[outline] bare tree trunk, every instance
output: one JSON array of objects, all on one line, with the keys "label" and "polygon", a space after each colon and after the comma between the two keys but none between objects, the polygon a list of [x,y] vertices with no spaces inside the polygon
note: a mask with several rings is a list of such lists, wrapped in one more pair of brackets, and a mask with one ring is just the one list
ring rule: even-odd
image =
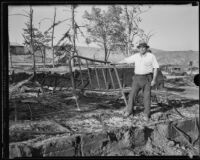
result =
[{"label": "bare tree trunk", "polygon": [[[31,40],[30,44],[31,50],[31,52],[33,56],[33,73],[34,83],[41,86],[38,82],[36,80],[36,66],[35,53],[33,41],[34,32],[33,29],[33,10],[31,6],[30,9],[30,29],[31,35],[30,36]],[[42,86],[41,88],[42,94],[43,92]],[[31,77],[30,79],[32,79]]]},{"label": "bare tree trunk", "polygon": [[104,61],[106,61],[107,63],[107,59],[108,51],[105,41],[104,44],[104,48],[105,54]]},{"label": "bare tree trunk", "polygon": [[[76,46],[75,35],[76,31],[74,30],[76,30],[75,26],[74,15],[74,5],[71,6],[72,12],[72,27],[73,29],[72,30],[73,34],[72,32],[73,38],[73,49],[72,56],[74,56],[76,51]],[[75,59],[73,59],[73,67],[75,64]]]},{"label": "bare tree trunk", "polygon": [[130,39],[131,31],[130,22],[130,18],[128,12],[127,6],[125,4],[125,8],[126,22],[126,32],[127,36],[126,43],[126,54],[129,55],[130,55],[130,46],[131,40]]},{"label": "bare tree trunk", "polygon": [[55,7],[54,16],[53,24],[52,35],[52,45],[51,43],[52,48],[52,52],[53,60],[52,58],[53,62],[53,67],[54,69],[54,64],[55,66],[54,61],[54,48],[53,44],[54,34],[54,26],[55,28],[54,24],[55,26],[56,13],[56,9]]},{"label": "bare tree trunk", "polygon": [[109,49],[107,52],[107,62],[108,60],[108,59],[110,55],[111,51]]},{"label": "bare tree trunk", "polygon": [[75,29],[74,16],[74,7],[72,4],[72,23],[73,31],[72,29],[73,33],[73,49],[74,53],[73,51],[73,55],[74,57],[76,47],[75,44],[76,46],[75,37]]},{"label": "bare tree trunk", "polygon": [[43,94],[43,89],[41,85],[36,81],[36,68],[35,53],[33,41],[34,32],[33,27],[33,10],[31,6],[30,7],[30,12],[29,16],[30,20],[30,51],[33,56],[33,74],[27,79],[17,83],[18,84],[10,85],[9,88],[9,98],[13,97],[11,96],[15,94],[15,92],[17,92],[19,88],[25,84],[33,79],[34,79],[34,83],[40,87],[42,89],[40,89]]},{"label": "bare tree trunk", "polygon": [[31,37],[30,45],[31,53],[33,56],[33,70],[34,74],[33,72],[35,78],[36,71],[35,58],[35,54],[33,46],[33,23],[32,25],[33,21],[33,10],[31,6],[30,8],[30,34],[31,32],[30,39]]}]

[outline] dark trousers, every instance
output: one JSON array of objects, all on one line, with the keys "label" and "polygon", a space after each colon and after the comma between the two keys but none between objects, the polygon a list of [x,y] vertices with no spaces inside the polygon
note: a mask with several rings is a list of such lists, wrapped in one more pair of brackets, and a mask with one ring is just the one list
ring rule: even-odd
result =
[{"label": "dark trousers", "polygon": [[149,74],[145,75],[135,75],[133,76],[132,89],[129,94],[129,96],[127,112],[130,113],[133,111],[133,107],[135,106],[136,102],[136,98],[140,89],[142,89],[144,97],[144,109],[145,107],[144,113],[149,117],[150,117],[150,113],[151,101],[151,83],[153,75],[154,74]]}]

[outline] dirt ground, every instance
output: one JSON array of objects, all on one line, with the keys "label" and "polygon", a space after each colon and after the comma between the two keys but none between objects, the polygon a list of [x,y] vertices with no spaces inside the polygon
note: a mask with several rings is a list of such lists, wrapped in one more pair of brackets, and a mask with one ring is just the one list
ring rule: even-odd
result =
[{"label": "dirt ground", "polygon": [[[199,88],[193,85],[190,79],[177,77],[180,79],[172,79],[166,80],[165,89],[161,91],[153,91],[153,96],[160,97],[157,102],[153,101],[151,108],[151,120],[148,125],[144,122],[143,109],[142,104],[137,106],[135,114],[127,118],[122,117],[122,110],[124,109],[125,105],[120,95],[116,94],[111,94],[109,95],[105,93],[100,95],[94,94],[80,95],[80,112],[77,108],[74,100],[70,98],[72,95],[67,89],[59,90],[52,92],[51,88],[46,88],[44,95],[31,92],[22,93],[18,98],[11,99],[9,103],[9,137],[10,145],[18,143],[35,143],[62,136],[68,136],[92,133],[93,134],[115,129],[120,129],[126,127],[134,127],[143,128],[147,125],[150,127],[155,128],[156,124],[161,123],[166,123],[170,121],[183,120],[186,118],[199,118]],[[146,143],[145,147],[132,150],[130,148],[109,153],[103,153],[107,155],[183,155],[187,151],[187,155],[195,155],[188,147],[175,141],[167,139],[165,143],[169,144],[170,148],[166,149],[159,148],[158,144],[154,143],[149,139]]]}]

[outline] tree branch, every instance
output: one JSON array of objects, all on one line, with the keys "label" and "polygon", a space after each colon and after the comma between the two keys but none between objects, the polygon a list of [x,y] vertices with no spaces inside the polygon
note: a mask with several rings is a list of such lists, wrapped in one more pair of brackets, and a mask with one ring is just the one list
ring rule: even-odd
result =
[{"label": "tree branch", "polygon": [[17,15],[20,16],[24,16],[29,18],[29,16],[24,14],[10,14],[9,16]]}]

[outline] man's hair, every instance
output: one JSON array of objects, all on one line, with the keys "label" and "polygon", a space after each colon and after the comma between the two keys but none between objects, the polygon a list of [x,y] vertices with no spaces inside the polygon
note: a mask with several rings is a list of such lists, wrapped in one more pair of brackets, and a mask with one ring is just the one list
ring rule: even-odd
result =
[{"label": "man's hair", "polygon": [[147,52],[153,53],[152,52],[150,49],[147,49]]}]

